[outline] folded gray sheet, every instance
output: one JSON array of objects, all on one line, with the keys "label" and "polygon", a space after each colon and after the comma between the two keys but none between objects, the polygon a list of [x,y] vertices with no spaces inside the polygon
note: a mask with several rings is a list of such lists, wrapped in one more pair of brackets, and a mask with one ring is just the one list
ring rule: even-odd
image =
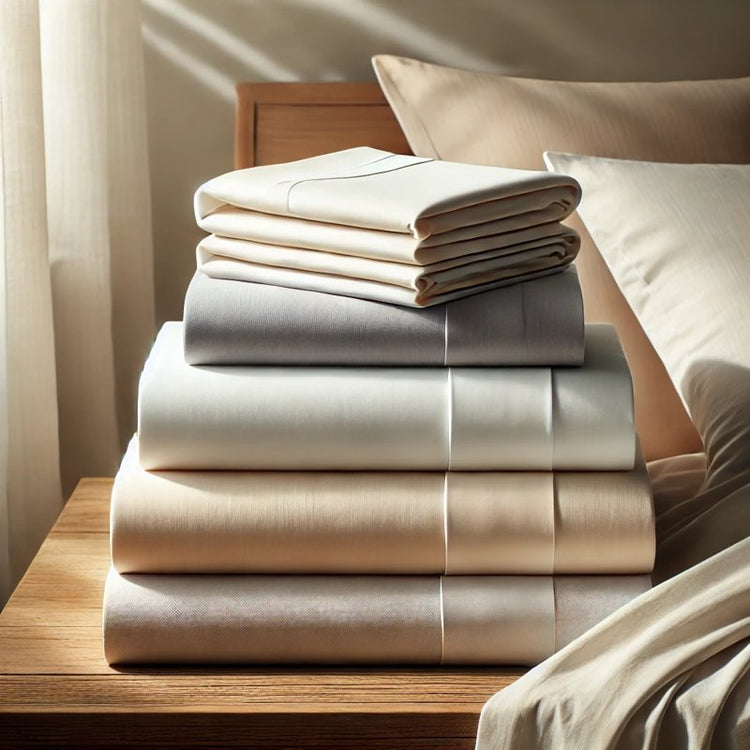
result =
[{"label": "folded gray sheet", "polygon": [[584,352],[583,304],[576,270],[572,266],[564,271],[532,281],[497,289],[428,308],[405,307],[361,299],[255,283],[211,278],[198,271],[189,285],[185,302],[185,360],[190,364],[268,364],[416,366],[469,365],[581,365]]}]

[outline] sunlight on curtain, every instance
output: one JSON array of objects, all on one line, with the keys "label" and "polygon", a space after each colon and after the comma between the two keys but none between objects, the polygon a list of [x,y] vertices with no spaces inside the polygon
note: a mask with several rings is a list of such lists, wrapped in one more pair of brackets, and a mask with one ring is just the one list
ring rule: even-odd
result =
[{"label": "sunlight on curtain", "polygon": [[151,231],[139,1],[135,0],[5,0],[0,18],[0,61],[2,88],[0,115],[1,176],[0,213],[2,268],[0,275],[0,603],[21,575],[79,477],[114,474],[125,441],[134,429],[136,378],[153,335],[154,317]]}]

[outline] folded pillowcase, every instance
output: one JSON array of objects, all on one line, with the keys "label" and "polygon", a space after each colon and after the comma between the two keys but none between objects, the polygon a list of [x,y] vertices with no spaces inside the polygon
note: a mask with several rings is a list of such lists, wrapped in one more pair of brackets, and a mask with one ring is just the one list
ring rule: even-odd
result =
[{"label": "folded pillowcase", "polygon": [[581,365],[584,354],[583,303],[574,265],[562,272],[422,309],[271,285],[212,278],[197,271],[187,290],[184,309],[185,359],[190,364],[250,364],[414,366],[477,365]]}]

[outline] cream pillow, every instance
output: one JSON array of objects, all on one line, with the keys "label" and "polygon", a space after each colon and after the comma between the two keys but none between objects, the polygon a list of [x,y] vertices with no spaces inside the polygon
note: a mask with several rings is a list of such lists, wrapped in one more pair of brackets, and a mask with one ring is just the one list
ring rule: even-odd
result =
[{"label": "cream pillow", "polygon": [[[534,169],[542,167],[542,152],[552,150],[625,158],[681,162],[750,163],[750,77],[732,80],[644,83],[587,83],[535,80],[464,71],[381,54],[372,60],[377,77],[415,154],[450,160]],[[617,327],[633,372],[637,423],[646,457],[650,459],[700,450],[699,440],[661,364],[579,221],[570,222],[582,233],[582,247],[577,261],[588,321],[607,320]]]},{"label": "cream pillow", "polygon": [[708,362],[750,369],[750,165],[669,164],[547,153],[544,159],[553,171],[574,176],[584,189],[579,214],[618,284],[691,411],[696,408],[695,376]]},{"label": "cream pillow", "polygon": [[582,186],[583,196],[578,213],[682,396],[705,443],[708,460],[708,474],[702,491],[685,501],[657,509],[657,577],[661,579],[682,570],[750,534],[750,286],[750,165],[664,164],[549,153],[544,157],[552,169],[574,176]]}]

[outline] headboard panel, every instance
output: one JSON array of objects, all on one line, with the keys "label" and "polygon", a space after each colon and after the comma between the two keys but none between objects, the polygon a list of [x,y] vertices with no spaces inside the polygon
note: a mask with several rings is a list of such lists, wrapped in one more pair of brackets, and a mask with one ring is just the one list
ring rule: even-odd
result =
[{"label": "headboard panel", "polygon": [[411,153],[407,141],[377,83],[373,82],[349,83],[240,83],[237,87],[237,112],[235,148],[235,169],[288,161],[357,146],[367,145],[398,153]]}]

